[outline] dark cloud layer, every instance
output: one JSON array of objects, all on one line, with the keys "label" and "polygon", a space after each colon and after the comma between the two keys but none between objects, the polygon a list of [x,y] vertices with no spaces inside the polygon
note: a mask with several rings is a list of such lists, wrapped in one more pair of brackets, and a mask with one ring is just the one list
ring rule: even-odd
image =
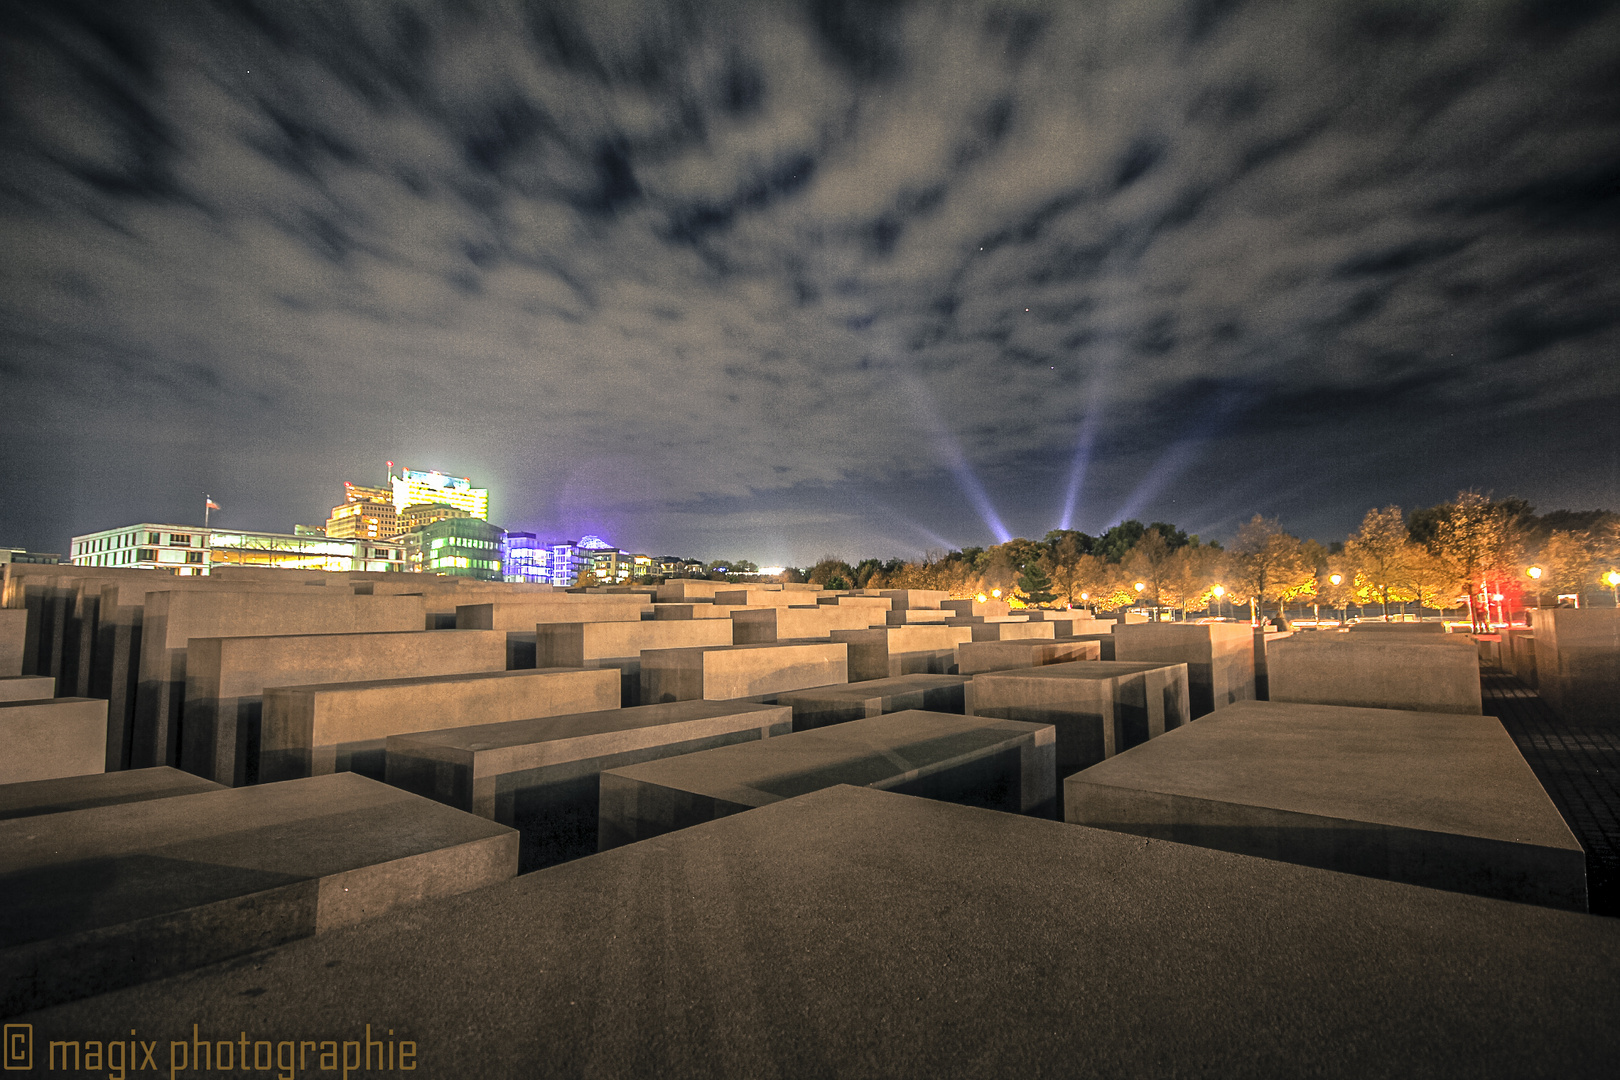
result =
[{"label": "dark cloud layer", "polygon": [[638,549],[806,561],[826,550],[880,555],[1145,516],[1220,535],[1257,510],[1324,538],[1342,535],[1373,502],[1433,503],[1467,484],[1521,494],[1545,508],[1618,504],[1616,319],[1620,314],[1620,9],[1615,4],[1524,2],[958,4],[296,3],[61,3],[0,5],[0,378],[6,410],[0,542],[62,550],[67,534],[142,520],[193,518],[207,489],[233,525],[280,529],[321,518],[342,481],[380,477],[385,459],[466,473],[491,486],[499,524],[572,534],[597,530]]}]

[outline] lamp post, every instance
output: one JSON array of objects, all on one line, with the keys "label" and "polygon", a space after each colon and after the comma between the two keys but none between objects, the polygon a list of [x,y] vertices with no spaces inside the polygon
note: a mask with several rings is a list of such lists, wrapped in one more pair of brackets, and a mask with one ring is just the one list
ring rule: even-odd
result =
[{"label": "lamp post", "polygon": [[1615,599],[1615,606],[1620,609],[1620,572],[1612,570],[1604,574],[1604,581],[1609,584]]},{"label": "lamp post", "polygon": [[1212,595],[1216,602],[1217,611],[1216,612],[1216,617],[1221,619],[1220,609],[1220,602],[1225,593],[1224,587],[1217,583],[1212,590]]},{"label": "lamp post", "polygon": [[1537,608],[1539,609],[1542,605],[1542,592],[1540,583],[1544,572],[1540,566],[1533,565],[1528,568],[1526,572],[1529,577],[1537,583]]},{"label": "lamp post", "polygon": [[[1342,583],[1343,579],[1342,575],[1338,573],[1332,573],[1329,578],[1330,583],[1336,587]],[[1342,609],[1341,620],[1341,625],[1347,621],[1347,608]]]}]

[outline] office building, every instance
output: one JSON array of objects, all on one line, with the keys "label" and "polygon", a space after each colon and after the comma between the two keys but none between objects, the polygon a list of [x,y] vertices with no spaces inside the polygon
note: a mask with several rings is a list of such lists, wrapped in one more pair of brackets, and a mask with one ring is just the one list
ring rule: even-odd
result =
[{"label": "office building", "polygon": [[334,508],[324,527],[327,537],[338,538],[381,540],[392,537],[404,530],[400,525],[391,490],[345,483],[345,503]]},{"label": "office building", "polygon": [[397,514],[397,530],[395,535],[419,530],[432,523],[443,520],[474,517],[469,511],[443,503],[425,503],[408,506]]},{"label": "office building", "polygon": [[426,472],[404,469],[401,476],[391,476],[392,498],[397,511],[403,511],[408,507],[420,504],[445,504],[466,511],[470,517],[488,520],[488,489],[473,488],[470,478],[452,477],[436,471]]},{"label": "office building", "polygon": [[527,532],[507,532],[504,541],[502,575],[504,582],[551,583],[551,552],[546,543],[537,539],[536,534]]},{"label": "office building", "polygon": [[117,567],[160,570],[183,576],[207,575],[213,566],[222,565],[346,571],[402,571],[405,552],[401,544],[329,538],[314,530],[289,535],[155,523],[145,523],[73,537],[70,548],[72,565]]},{"label": "office building", "polygon": [[60,553],[47,553],[31,552],[24,549],[0,547],[0,563],[58,564],[61,560]]},{"label": "office building", "polygon": [[442,519],[398,537],[407,570],[488,581],[501,581],[504,530],[474,516]]},{"label": "office building", "polygon": [[181,576],[206,575],[209,563],[205,529],[193,526],[153,523],[144,523],[72,537],[70,544],[70,562],[78,566],[117,567],[164,570]]}]

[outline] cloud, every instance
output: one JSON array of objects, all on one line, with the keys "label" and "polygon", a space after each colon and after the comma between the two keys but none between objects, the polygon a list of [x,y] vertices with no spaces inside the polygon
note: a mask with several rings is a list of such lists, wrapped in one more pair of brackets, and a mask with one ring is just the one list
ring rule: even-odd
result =
[{"label": "cloud", "polygon": [[[1413,459],[1383,477],[1393,498],[1439,499],[1438,476],[1603,504],[1620,494],[1613,462],[1579,460],[1555,416],[1615,398],[1617,92],[1609,71],[1620,20],[1614,5],[1163,3],[1128,4],[185,4],[149,9],[63,5],[13,9],[0,42],[7,91],[0,117],[0,362],[17,422],[6,433],[8,530],[55,550],[64,533],[182,513],[204,481],[262,528],[321,519],[339,483],[389,457],[471,474],[494,487],[503,525],[559,530],[598,513],[633,547],[738,553],[772,529],[750,506],[784,514],[824,493],[911,507],[901,527],[876,510],[820,521],[825,545],[928,544],[927,535],[987,539],[998,514],[1014,532],[1103,525],[1124,508],[1160,517],[1282,454],[1293,460],[1272,493],[1339,461],[1404,446]],[[1358,521],[1363,491],[1350,481],[1290,504],[1302,530]],[[93,468],[89,456],[121,441],[179,450]],[[737,501],[728,543],[697,517],[717,499]],[[24,510],[40,477],[74,510]],[[1553,477],[1523,468],[1529,444],[1559,460]]]}]

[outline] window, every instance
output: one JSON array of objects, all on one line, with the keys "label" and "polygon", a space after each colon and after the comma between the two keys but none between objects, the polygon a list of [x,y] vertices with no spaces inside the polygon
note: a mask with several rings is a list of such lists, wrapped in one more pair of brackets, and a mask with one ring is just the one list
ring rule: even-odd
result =
[{"label": "window", "polygon": [[187,563],[196,564],[202,563],[204,558],[204,553],[200,551],[192,551],[186,553],[186,559]]},{"label": "window", "polygon": [[161,534],[157,532],[148,532],[146,535],[146,543],[155,545],[161,543]]},{"label": "window", "polygon": [[177,546],[190,546],[192,539],[191,534],[170,534],[170,544]]},{"label": "window", "polygon": [[156,561],[156,550],[149,548],[142,548],[138,550],[138,560],[147,562]]}]

